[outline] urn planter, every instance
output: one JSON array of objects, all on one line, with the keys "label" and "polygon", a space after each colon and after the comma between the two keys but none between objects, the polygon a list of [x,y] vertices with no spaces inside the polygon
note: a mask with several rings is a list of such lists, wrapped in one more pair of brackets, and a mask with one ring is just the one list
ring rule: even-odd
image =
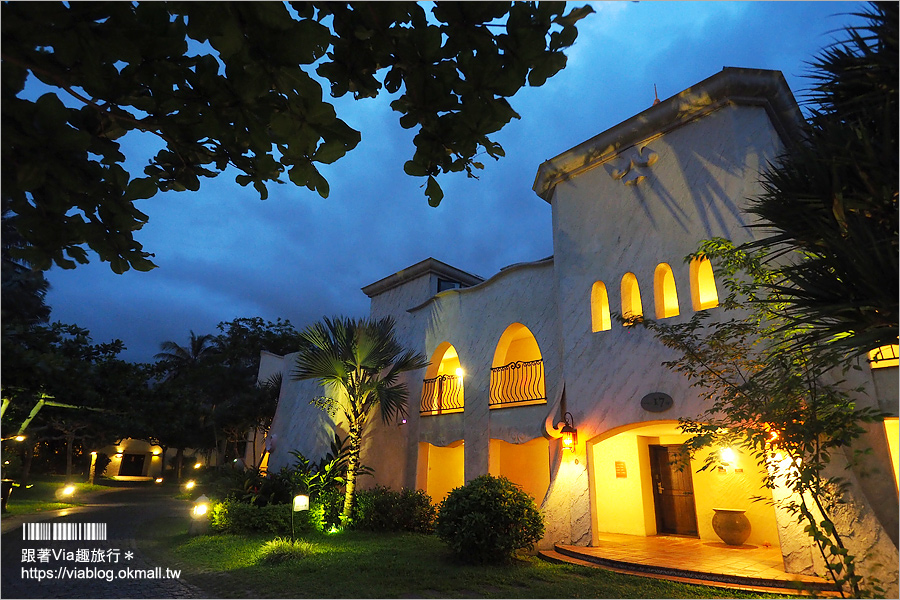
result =
[{"label": "urn planter", "polygon": [[741,546],[749,538],[751,531],[751,524],[749,520],[746,516],[744,510],[736,509],[714,508],[714,516],[712,520],[712,525],[715,532],[727,545]]}]

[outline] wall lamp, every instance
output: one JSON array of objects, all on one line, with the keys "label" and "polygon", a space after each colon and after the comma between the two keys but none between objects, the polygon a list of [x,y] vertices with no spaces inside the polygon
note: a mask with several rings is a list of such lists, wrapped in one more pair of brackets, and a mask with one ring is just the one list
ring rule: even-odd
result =
[{"label": "wall lamp", "polygon": [[574,418],[570,412],[566,412],[564,415],[564,423],[561,430],[562,438],[562,445],[564,449],[568,449],[574,453],[577,445],[577,430],[574,426]]}]

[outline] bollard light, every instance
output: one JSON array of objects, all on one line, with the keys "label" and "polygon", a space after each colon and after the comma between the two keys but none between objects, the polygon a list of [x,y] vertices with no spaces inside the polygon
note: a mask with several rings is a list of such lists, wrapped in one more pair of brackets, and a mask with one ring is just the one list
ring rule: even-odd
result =
[{"label": "bollard light", "polygon": [[189,531],[189,535],[196,535],[207,534],[209,527],[209,497],[202,495],[195,500],[191,513],[191,521]]},{"label": "bollard light", "polygon": [[305,494],[300,494],[293,497],[291,516],[291,540],[293,544],[295,538],[294,531],[294,513],[296,512],[309,510],[309,496]]},{"label": "bollard light", "polygon": [[195,519],[203,518],[207,515],[209,507],[209,498],[204,495],[200,495],[195,502],[192,511],[192,517]]}]

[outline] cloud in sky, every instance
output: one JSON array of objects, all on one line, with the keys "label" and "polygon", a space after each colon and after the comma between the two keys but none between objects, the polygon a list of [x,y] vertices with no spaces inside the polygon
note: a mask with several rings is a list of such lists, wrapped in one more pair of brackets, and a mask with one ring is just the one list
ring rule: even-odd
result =
[{"label": "cloud in sky", "polygon": [[[203,182],[200,192],[164,193],[138,205],[151,219],[137,236],[160,267],[152,272],[116,275],[98,260],[69,272],[55,268],[48,273],[52,319],[89,328],[96,343],[118,338],[128,346],[122,358],[150,362],[164,340],[186,343],[189,331],[213,334],[218,323],[241,317],[286,318],[300,328],[326,315],[366,316],[369,302],[360,288],[430,256],[486,278],[508,264],[541,259],[552,254],[550,206],[530,190],[539,164],[651,106],[654,83],[662,100],[729,66],[781,70],[800,101],[807,61],[827,44],[864,4],[837,2],[592,2],[597,12],[579,23],[579,38],[569,53],[568,67],[540,88],[526,88],[510,101],[520,116],[496,136],[508,155],[498,162],[486,157],[477,181],[456,173],[440,179],[446,195],[439,208],[428,207],[421,181],[403,174],[403,163],[413,154],[412,132],[401,129],[387,97],[357,102],[345,98],[335,101],[339,116],[362,133],[362,143],[346,157],[322,169],[332,188],[328,200],[291,184],[270,187],[269,199],[261,202],[253,189],[237,186],[231,173]],[[131,166],[144,164],[151,150],[134,147]]]}]

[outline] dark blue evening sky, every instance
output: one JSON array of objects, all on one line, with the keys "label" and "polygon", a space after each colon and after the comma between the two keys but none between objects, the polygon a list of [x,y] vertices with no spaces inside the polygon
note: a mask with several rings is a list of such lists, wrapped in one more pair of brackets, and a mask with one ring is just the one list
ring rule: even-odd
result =
[{"label": "dark blue evening sky", "polygon": [[[328,200],[291,184],[270,187],[269,199],[261,202],[253,189],[237,185],[230,173],[203,182],[200,192],[164,193],[137,205],[151,220],[136,236],[160,267],[150,272],[117,275],[91,254],[92,263],[69,271],[55,268],[48,272],[52,320],[85,326],[97,343],[117,338],[125,341],[124,359],[150,362],[164,340],[186,343],[189,333],[216,333],[216,324],[240,317],[286,318],[300,328],[326,315],[366,316],[369,301],[359,288],[430,256],[486,278],[508,264],[541,259],[552,254],[550,206],[530,190],[539,164],[651,106],[654,83],[662,100],[729,66],[781,70],[800,102],[808,84],[806,63],[840,35],[840,31],[864,5],[856,2],[593,2],[596,13],[580,22],[578,40],[568,53],[568,67],[540,88],[526,88],[510,101],[521,117],[495,136],[507,153],[498,163],[486,156],[479,180],[453,175],[440,179],[446,195],[440,207],[429,208],[419,180],[403,174],[403,162],[412,156],[411,132],[401,129],[387,97],[356,102],[346,98],[335,101],[339,116],[362,133],[362,143],[346,157],[322,170],[332,188]],[[134,143],[125,147],[135,174],[153,152]]]}]

